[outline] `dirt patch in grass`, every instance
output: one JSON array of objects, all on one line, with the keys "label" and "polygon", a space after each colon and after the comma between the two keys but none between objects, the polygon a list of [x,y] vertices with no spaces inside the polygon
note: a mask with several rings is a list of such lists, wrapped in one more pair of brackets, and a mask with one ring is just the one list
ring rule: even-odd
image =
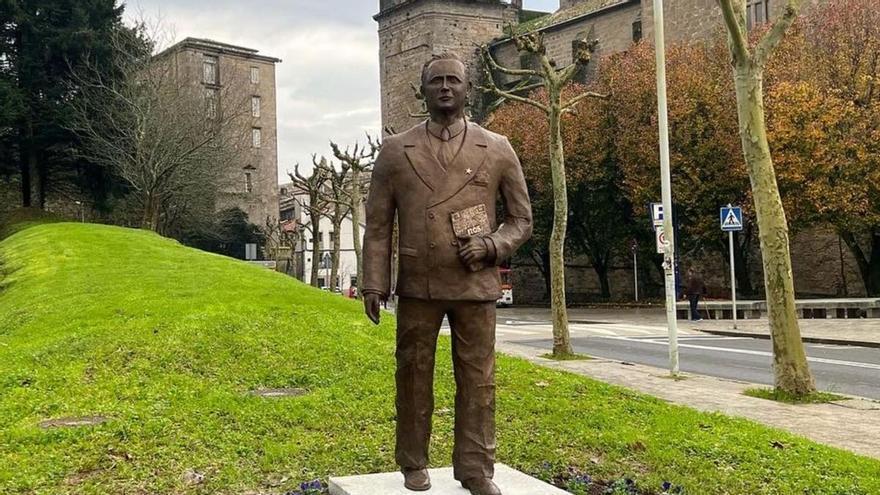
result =
[{"label": "dirt patch in grass", "polygon": [[751,388],[744,391],[743,394],[748,396],[791,404],[816,404],[829,403],[846,399],[846,397],[826,392],[816,392],[805,395],[794,395],[778,389],[766,388]]}]

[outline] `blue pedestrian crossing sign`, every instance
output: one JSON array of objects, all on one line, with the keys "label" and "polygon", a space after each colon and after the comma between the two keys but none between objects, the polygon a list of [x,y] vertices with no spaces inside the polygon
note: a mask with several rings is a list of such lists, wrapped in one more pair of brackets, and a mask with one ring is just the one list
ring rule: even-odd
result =
[{"label": "blue pedestrian crossing sign", "polygon": [[743,224],[742,207],[734,207],[729,205],[725,207],[720,208],[720,214],[721,230],[726,232],[743,230]]}]

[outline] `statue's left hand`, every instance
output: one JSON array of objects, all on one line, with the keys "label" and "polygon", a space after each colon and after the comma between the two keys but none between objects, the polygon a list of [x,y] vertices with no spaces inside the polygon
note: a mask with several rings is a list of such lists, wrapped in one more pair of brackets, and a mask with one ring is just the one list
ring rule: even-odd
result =
[{"label": "statue's left hand", "polygon": [[469,265],[485,260],[489,252],[485,240],[480,237],[472,237],[466,240],[462,241],[459,251],[459,257],[465,265]]}]

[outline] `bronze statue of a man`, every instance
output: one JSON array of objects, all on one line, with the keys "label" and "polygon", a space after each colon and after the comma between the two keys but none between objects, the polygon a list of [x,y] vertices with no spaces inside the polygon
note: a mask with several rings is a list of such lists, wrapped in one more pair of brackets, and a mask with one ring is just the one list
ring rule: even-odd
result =
[{"label": "bronze statue of a man", "polygon": [[[521,165],[507,139],[464,119],[469,82],[465,64],[454,54],[435,55],[422,69],[422,90],[431,118],[400,134],[386,138],[374,168],[366,211],[364,250],[364,308],[371,321],[378,324],[380,302],[390,296],[393,222],[397,213],[399,225],[399,273],[397,285],[396,411],[396,459],[404,475],[406,488],[418,491],[430,489],[427,467],[433,408],[433,376],[437,336],[445,315],[451,326],[454,370],[456,385],[453,465],[455,478],[474,495],[496,495],[501,493],[493,482],[495,447],[495,337],[496,301],[501,295],[498,266],[532,235],[532,212]],[[496,226],[496,203],[500,192],[505,219]]]}]

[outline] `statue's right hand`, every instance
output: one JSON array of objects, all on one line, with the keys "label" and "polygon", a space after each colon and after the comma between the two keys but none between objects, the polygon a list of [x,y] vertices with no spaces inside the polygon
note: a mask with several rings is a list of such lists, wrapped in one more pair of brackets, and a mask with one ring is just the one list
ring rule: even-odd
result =
[{"label": "statue's right hand", "polygon": [[378,325],[380,321],[380,311],[381,295],[374,293],[368,293],[364,295],[364,301],[365,313],[374,324]]}]

